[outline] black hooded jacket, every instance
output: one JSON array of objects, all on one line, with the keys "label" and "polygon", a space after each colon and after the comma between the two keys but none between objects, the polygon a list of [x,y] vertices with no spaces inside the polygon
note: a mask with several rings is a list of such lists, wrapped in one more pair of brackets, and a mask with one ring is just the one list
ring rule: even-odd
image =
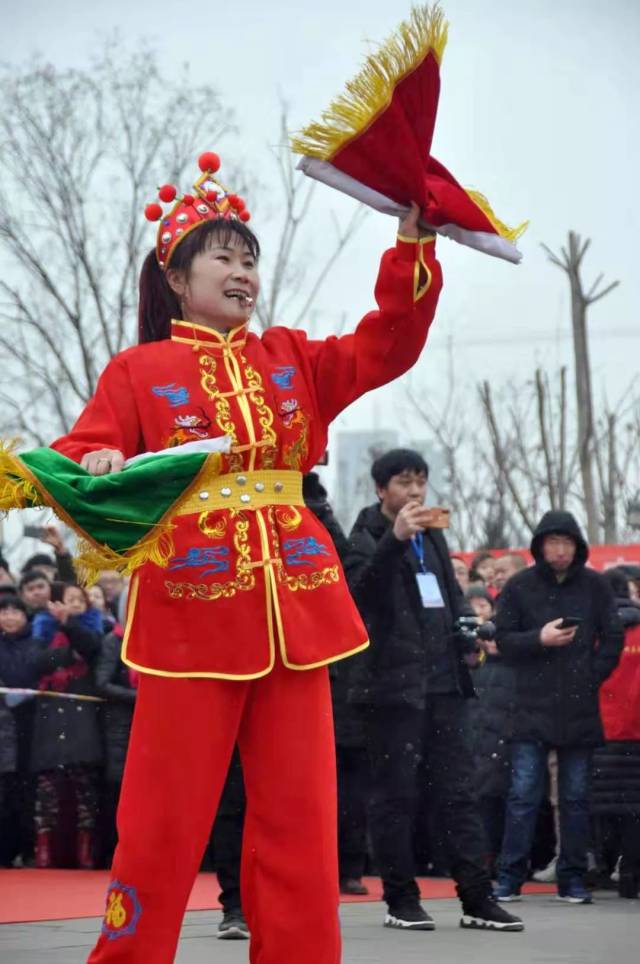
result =
[{"label": "black hooded jacket", "polygon": [[[541,741],[552,746],[599,745],[603,739],[598,703],[599,686],[617,666],[623,643],[623,632],[613,594],[605,579],[597,572],[586,567],[589,552],[587,544],[574,517],[569,512],[551,511],[543,516],[532,539],[531,550],[536,564],[512,576],[499,596],[497,618],[497,643],[505,662],[515,668],[516,702],[512,739],[519,741]],[[571,536],[576,542],[575,559],[561,582],[542,557],[543,538],[551,533]],[[565,647],[544,647],[540,641],[540,631],[544,625],[562,617],[577,617],[582,620],[572,642]]]},{"label": "black hooded jacket", "polygon": [[[376,504],[361,510],[351,532],[344,567],[352,594],[370,634],[370,648],[348,661],[352,685],[348,695],[350,703],[373,705],[402,705],[423,709],[426,701],[428,669],[423,608],[416,579],[419,566],[409,541],[400,541],[394,536],[391,523]],[[474,692],[469,673],[458,649],[452,623],[467,609],[454,575],[445,539],[440,530],[427,530],[426,536],[436,554],[442,576],[447,631],[445,643],[449,652],[457,690],[466,696],[473,696]]]}]

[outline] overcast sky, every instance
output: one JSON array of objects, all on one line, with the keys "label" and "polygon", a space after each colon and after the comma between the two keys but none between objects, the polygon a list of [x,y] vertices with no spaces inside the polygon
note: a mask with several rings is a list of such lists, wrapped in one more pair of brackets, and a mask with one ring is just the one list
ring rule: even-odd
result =
[{"label": "overcast sky", "polygon": [[[614,398],[635,370],[639,352],[640,272],[637,265],[638,211],[638,152],[640,4],[637,0],[484,0],[448,0],[443,6],[451,28],[442,68],[442,91],[433,152],[464,184],[482,190],[507,224],[530,218],[531,226],[519,243],[525,258],[518,268],[442,239],[438,244],[446,284],[429,346],[413,377],[436,398],[443,396],[447,378],[447,340],[452,336],[459,379],[491,376],[497,385],[510,375],[525,378],[539,362],[552,370],[571,355],[567,284],[563,273],[547,263],[539,242],[558,248],[570,227],[593,239],[585,264],[587,278],[621,279],[621,286],[593,310],[591,324],[595,382]],[[157,44],[168,76],[174,76],[188,60],[195,81],[211,81],[237,115],[243,133],[232,144],[242,163],[249,157],[259,173],[269,169],[268,147],[277,137],[280,95],[289,103],[292,123],[298,127],[315,118],[359,67],[368,40],[381,41],[409,11],[409,3],[281,0],[186,5],[165,0],[114,0],[101,4],[64,0],[22,0],[17,4],[3,0],[3,58],[19,64],[37,50],[58,67],[84,65],[102,37],[117,29],[131,47],[142,37]],[[379,254],[395,237],[392,219],[374,213],[318,301],[322,315],[338,322],[345,310],[353,323],[370,307]],[[347,424],[360,427],[372,418],[392,425],[399,392],[386,389],[375,400],[355,405]],[[318,202],[347,218],[355,203],[321,187]],[[268,226],[255,221],[255,229],[269,239]],[[321,253],[322,237],[309,242]]]}]

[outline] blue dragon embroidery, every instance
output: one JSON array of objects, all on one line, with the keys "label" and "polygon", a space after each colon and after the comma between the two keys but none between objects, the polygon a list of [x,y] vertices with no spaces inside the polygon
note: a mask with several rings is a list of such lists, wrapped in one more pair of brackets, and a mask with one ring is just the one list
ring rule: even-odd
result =
[{"label": "blue dragon embroidery", "polygon": [[277,387],[283,390],[289,390],[292,386],[293,379],[297,372],[296,368],[292,366],[279,366],[271,375],[271,379]]},{"label": "blue dragon embroidery", "polygon": [[180,557],[176,556],[171,559],[167,568],[171,571],[186,568],[199,568],[203,569],[201,576],[227,572],[230,566],[228,561],[229,551],[228,547],[218,546],[219,547],[196,548],[189,549],[185,555]]},{"label": "blue dragon embroidery", "polygon": [[330,556],[331,554],[325,545],[318,543],[314,537],[306,537],[302,538],[286,540],[283,544],[283,549],[285,553],[285,559],[288,564],[293,566],[312,565],[311,560],[318,556]]},{"label": "blue dragon embroidery", "polygon": [[189,403],[190,399],[190,394],[187,388],[183,386],[179,386],[175,383],[168,383],[170,384],[153,386],[152,391],[155,396],[168,398],[167,399],[171,408],[180,407]]}]

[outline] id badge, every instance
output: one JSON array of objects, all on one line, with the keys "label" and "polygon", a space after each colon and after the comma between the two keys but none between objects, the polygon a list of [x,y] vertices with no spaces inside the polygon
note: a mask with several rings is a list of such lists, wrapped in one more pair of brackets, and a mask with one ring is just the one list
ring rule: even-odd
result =
[{"label": "id badge", "polygon": [[426,572],[418,572],[416,577],[423,607],[426,608],[444,608],[444,601],[440,591],[437,579],[434,573]]}]

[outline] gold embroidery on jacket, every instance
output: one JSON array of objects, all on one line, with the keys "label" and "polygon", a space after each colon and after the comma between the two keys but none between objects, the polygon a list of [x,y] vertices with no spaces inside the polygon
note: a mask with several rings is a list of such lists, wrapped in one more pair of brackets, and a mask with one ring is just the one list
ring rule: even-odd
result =
[{"label": "gold embroidery on jacket", "polygon": [[261,376],[247,361],[242,353],[241,357],[244,367],[244,374],[248,381],[248,388],[252,390],[249,395],[250,401],[255,405],[259,418],[259,423],[262,429],[262,437],[261,441],[271,443],[262,449],[261,458],[261,468],[266,469],[274,468],[277,454],[277,435],[273,427],[274,415],[272,409],[266,404],[264,396],[264,384]]},{"label": "gold embroidery on jacket", "polygon": [[[273,548],[273,554],[275,558],[275,568],[279,582],[286,584],[291,591],[306,590],[314,590],[324,585],[340,582],[339,566],[335,565],[312,573],[304,573],[294,576],[287,572],[280,551],[279,537],[276,525],[276,515],[274,507],[270,505],[268,512]],[[296,511],[292,505],[291,510]]]},{"label": "gold embroidery on jacket", "polygon": [[424,249],[425,241],[421,240],[417,245],[416,258],[414,265],[414,288],[413,299],[415,303],[424,296],[431,286],[432,280],[432,273],[426,262]]},{"label": "gold embroidery on jacket", "polygon": [[301,590],[315,590],[321,586],[339,582],[339,570],[337,565],[308,574],[306,573],[294,577],[287,575],[286,580],[289,589],[293,591]]},{"label": "gold embroidery on jacket", "polygon": [[198,527],[205,536],[212,539],[222,539],[226,533],[227,527],[227,515],[222,516],[213,526],[208,525],[207,521],[208,517],[211,513],[211,510],[205,510],[199,515],[198,522]]},{"label": "gold embroidery on jacket", "polygon": [[308,456],[308,419],[306,414],[299,410],[295,414],[292,421],[292,425],[299,425],[299,430],[298,437],[293,441],[284,446],[283,455],[283,460],[286,466],[291,469],[296,471],[300,471],[302,465],[306,460]]},{"label": "gold embroidery on jacket", "polygon": [[[217,384],[216,371],[217,365],[214,357],[205,353],[199,357],[201,372],[201,386],[209,398],[216,404],[216,422],[221,431],[232,439],[232,445],[237,447],[238,441],[236,428],[231,415],[231,409],[228,399],[223,397]],[[229,472],[241,471],[244,467],[242,456],[237,453],[233,453],[228,456]]]},{"label": "gold embroidery on jacket", "polygon": [[288,532],[293,532],[299,527],[302,521],[301,513],[293,506],[288,506],[276,511],[276,518],[281,527]]},{"label": "gold embroidery on jacket", "polygon": [[226,582],[202,583],[196,584],[185,582],[179,582],[165,581],[165,585],[172,599],[199,599],[205,601],[213,601],[220,598],[231,598],[239,591],[249,591],[255,588],[256,583],[254,572],[251,566],[251,557],[248,537],[249,525],[249,519],[242,513],[237,513],[234,538],[234,546],[237,552],[236,565],[236,578]]}]

